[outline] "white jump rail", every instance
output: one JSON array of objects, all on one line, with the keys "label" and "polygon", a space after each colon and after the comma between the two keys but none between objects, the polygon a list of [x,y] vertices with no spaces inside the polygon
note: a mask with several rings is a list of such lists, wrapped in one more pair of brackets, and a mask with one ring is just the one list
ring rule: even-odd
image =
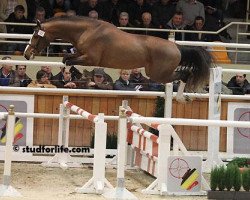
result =
[{"label": "white jump rail", "polygon": [[218,120],[212,120],[194,119],[174,118],[166,118],[146,117],[135,117],[131,116],[130,119],[132,123],[140,123],[147,124],[151,123],[156,124],[167,124],[176,125],[195,126],[209,126],[228,127],[235,127],[250,128],[250,122],[244,121],[245,122],[241,121],[240,122],[236,121]]}]

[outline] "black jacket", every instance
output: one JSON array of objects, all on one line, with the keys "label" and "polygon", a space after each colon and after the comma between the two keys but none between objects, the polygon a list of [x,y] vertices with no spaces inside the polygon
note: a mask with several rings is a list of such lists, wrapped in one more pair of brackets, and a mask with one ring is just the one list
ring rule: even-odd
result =
[{"label": "black jacket", "polygon": [[227,87],[232,90],[233,94],[236,95],[243,95],[250,91],[250,85],[248,81],[246,80],[245,80],[243,85],[242,87],[237,84],[236,81],[236,76],[234,76],[234,78],[233,76],[229,82],[228,81]]}]

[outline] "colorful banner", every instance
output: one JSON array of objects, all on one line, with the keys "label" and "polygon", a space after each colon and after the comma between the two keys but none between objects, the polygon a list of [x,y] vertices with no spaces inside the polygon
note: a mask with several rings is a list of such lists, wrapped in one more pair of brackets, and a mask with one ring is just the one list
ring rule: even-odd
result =
[{"label": "colorful banner", "polygon": [[[35,112],[34,111],[34,96],[32,95],[1,95],[0,100],[0,112],[8,112],[9,107],[10,105],[14,105],[14,112],[31,113]],[[33,119],[28,118],[24,117],[16,117],[15,122],[14,140],[13,144],[21,146],[24,146],[33,144]],[[0,146],[4,146],[6,142],[6,127],[7,123],[6,120],[1,120],[0,118]]]}]

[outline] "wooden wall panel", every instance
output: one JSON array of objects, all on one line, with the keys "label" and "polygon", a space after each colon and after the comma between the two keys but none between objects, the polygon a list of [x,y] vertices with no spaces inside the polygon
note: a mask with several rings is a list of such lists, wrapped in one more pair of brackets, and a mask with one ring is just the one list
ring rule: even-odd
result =
[{"label": "wooden wall panel", "polygon": [[[128,100],[130,107],[137,113],[144,116],[154,116],[156,98],[151,97],[121,96],[114,96],[116,95],[109,96],[105,95],[100,97],[96,95],[84,95],[80,96],[76,95],[69,96],[69,101],[91,113],[96,114],[102,111],[106,115],[112,115],[116,116],[119,115],[119,107],[123,100]],[[175,126],[175,130],[188,150],[207,150],[207,127],[185,126]],[[34,119],[34,145],[53,145],[57,144],[58,124],[58,119]],[[208,103],[207,99],[196,99],[189,104],[181,104],[173,101],[172,113],[172,117],[179,118],[207,119],[208,115]],[[92,135],[94,131],[94,124],[86,120],[70,120],[69,146],[89,146],[91,141]],[[35,112],[42,113],[59,113],[59,105],[62,101],[62,95],[45,95],[37,94],[35,97]],[[226,128],[221,128],[220,143],[220,151],[226,151]],[[221,119],[226,120],[227,118],[227,107],[229,100],[222,100],[222,106]],[[117,122],[113,121],[108,121],[108,133],[117,133]]]}]

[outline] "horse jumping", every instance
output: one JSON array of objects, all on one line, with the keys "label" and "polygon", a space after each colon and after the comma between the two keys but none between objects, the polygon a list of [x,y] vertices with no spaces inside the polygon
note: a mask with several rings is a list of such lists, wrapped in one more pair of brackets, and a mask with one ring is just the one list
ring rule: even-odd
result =
[{"label": "horse jumping", "polygon": [[176,97],[181,101],[186,100],[183,95],[185,84],[187,90],[195,91],[196,89],[204,86],[208,81],[209,71],[212,61],[210,54],[204,49],[200,47],[190,47],[177,45],[170,41],[155,37],[127,33],[119,29],[110,23],[85,17],[61,17],[57,18],[53,18],[41,24],[38,22],[32,37],[24,52],[24,57],[28,60],[45,48],[56,39],[61,39],[64,41],[69,42],[77,49],[77,53],[65,55],[62,62],[69,65],[99,66],[109,68],[122,69],[145,68],[146,75],[156,82],[163,83],[171,82],[177,80],[182,80]]}]

